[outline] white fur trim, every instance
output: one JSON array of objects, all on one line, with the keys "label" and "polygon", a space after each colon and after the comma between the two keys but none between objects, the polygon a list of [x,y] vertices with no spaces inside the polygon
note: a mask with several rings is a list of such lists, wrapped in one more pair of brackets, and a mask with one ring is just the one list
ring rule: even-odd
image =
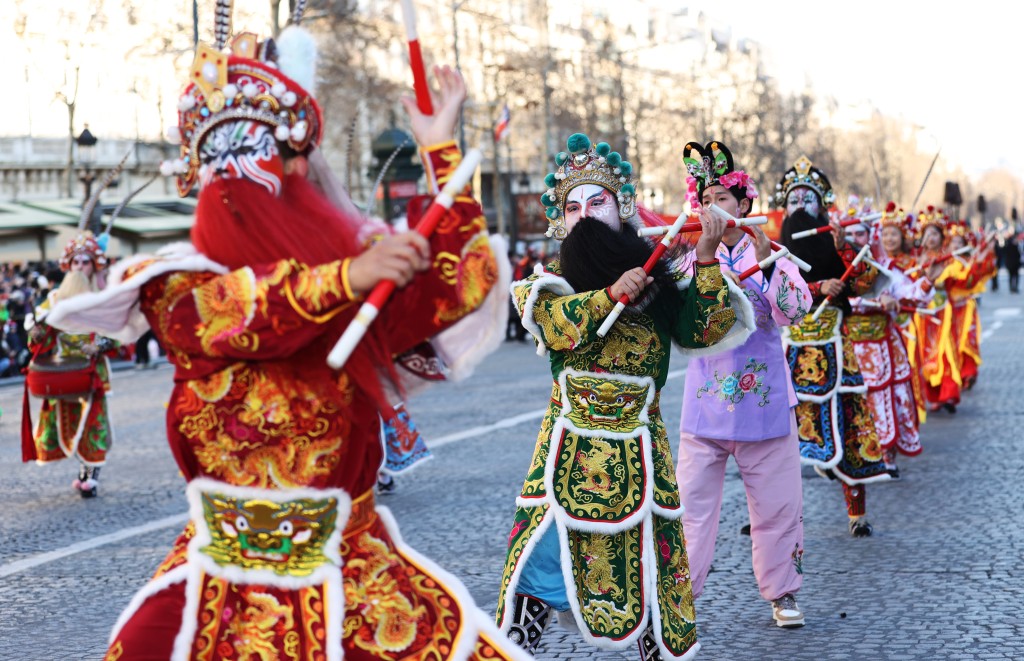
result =
[{"label": "white fur trim", "polygon": [[199,595],[202,585],[202,570],[194,563],[190,562],[185,566],[187,579],[185,586],[185,605],[182,611],[181,626],[175,638],[170,661],[189,661],[190,653],[197,627],[197,617],[199,605]]},{"label": "white fur trim", "polygon": [[173,585],[186,581],[190,567],[186,564],[177,567],[170,571],[150,581],[134,595],[128,606],[124,609],[118,618],[110,634],[108,644],[113,644],[124,625],[131,619],[146,600]]},{"label": "white fur trim", "polygon": [[[402,538],[397,522],[387,507],[377,506],[376,510],[395,547],[410,561],[421,568],[448,591],[459,605],[464,615],[462,622],[463,629],[458,637],[449,657],[453,661],[465,661],[473,654],[482,621],[487,617],[476,605],[467,589],[458,579],[431,560],[406,544]],[[492,642],[502,653],[517,661],[529,661],[532,657],[528,655],[502,636],[496,636]],[[494,628],[492,624],[487,630],[493,636]]]},{"label": "white fur trim", "polygon": [[279,70],[289,78],[297,83],[312,96],[315,92],[317,57],[318,57],[316,41],[308,31],[296,25],[292,25],[282,30],[276,41],[278,52],[277,62]]},{"label": "white fur trim", "polygon": [[[199,567],[208,574],[223,578],[233,583],[268,585],[291,590],[325,583],[338,576],[342,565],[340,550],[341,536],[351,514],[351,497],[343,489],[319,489],[307,488],[285,489],[269,489],[235,486],[207,478],[196,478],[189,482],[186,493],[189,504],[189,512],[196,529],[196,536],[188,543],[188,555],[189,563]],[[232,566],[219,565],[201,549],[213,542],[204,515],[202,497],[203,493],[217,493],[240,499],[262,499],[279,503],[299,499],[320,499],[334,498],[337,502],[337,514],[333,533],[324,541],[323,550],[327,561],[307,576],[283,576],[269,570],[255,570]]]},{"label": "white fur trim", "polygon": [[674,659],[680,661],[688,661],[695,658],[700,646],[699,640],[681,656],[673,655],[663,643],[661,615],[661,606],[657,597],[658,593],[658,562],[654,547],[653,535],[654,529],[652,520],[643,537],[643,551],[645,559],[645,571],[647,571],[647,589],[650,595],[652,625],[654,637],[662,657],[666,659]]},{"label": "white fur trim", "polygon": [[557,275],[544,271],[539,263],[535,268],[535,275],[539,277],[531,281],[529,279],[513,282],[509,288],[515,305],[515,289],[528,286],[530,291],[525,302],[521,315],[522,319],[521,323],[534,337],[539,345],[538,354],[543,356],[547,349],[541,329],[534,319],[533,310],[542,291],[548,290],[558,296],[566,296],[575,294],[568,281]]},{"label": "white fur trim", "polygon": [[150,327],[139,307],[139,291],[142,286],[154,278],[174,271],[211,272],[222,275],[229,272],[228,268],[209,259],[196,251],[188,244],[171,244],[157,253],[158,260],[127,280],[123,280],[124,273],[130,267],[154,256],[140,255],[124,260],[113,267],[108,286],[101,291],[83,294],[57,304],[49,314],[48,323],[64,331],[82,333],[97,332],[123,343],[133,343]]},{"label": "white fur trim", "polygon": [[[568,603],[584,640],[598,648],[616,651],[622,651],[635,645],[649,624],[651,611],[648,605],[652,600],[656,599],[656,592],[653,596],[648,589],[646,576],[642,577],[645,600],[643,607],[643,614],[634,631],[622,639],[616,640],[592,635],[582,616],[579,598],[574,582],[571,559],[568,542],[568,531],[564,526],[558,525],[560,549],[560,559],[566,590]],[[644,573],[648,572],[647,561],[643,556],[648,552],[642,538],[641,540],[641,566]],[[649,527],[653,524],[649,516],[641,524]]]},{"label": "white fur trim", "polygon": [[[503,611],[505,617],[500,627],[500,631],[504,634],[508,632],[514,619],[514,606],[516,590],[523,570],[527,563],[530,556],[542,537],[547,532],[555,518],[553,508],[549,507],[548,512],[544,514],[537,528],[524,546],[505,591],[505,607]],[[536,507],[542,504],[535,502],[523,507]]]},{"label": "white fur trim", "polygon": [[[56,400],[55,413],[57,417],[58,443],[65,456],[70,457],[76,454],[78,446],[84,433],[85,427],[95,399],[95,394],[91,391],[88,398],[84,403],[79,400],[79,404],[82,408],[79,422],[73,438],[69,441],[65,442],[63,435],[60,419],[63,415],[62,408],[68,402],[58,399]],[[40,415],[40,426],[43,422],[42,417]],[[43,462],[37,460],[37,463],[42,464]]]},{"label": "white fur trim", "polygon": [[512,276],[511,263],[504,257],[508,250],[505,238],[499,235],[491,235],[489,239],[491,251],[495,255],[498,268],[498,280],[488,293],[480,307],[435,337],[431,343],[450,370],[449,379],[457,382],[468,378],[482,362],[502,344],[508,321],[509,307],[504,296],[510,285]]},{"label": "white fur trim", "polygon": [[[736,315],[737,321],[722,340],[710,347],[694,348],[684,347],[676,343],[677,348],[684,354],[690,357],[713,355],[734,349],[743,345],[756,328],[756,320],[753,306],[747,298],[742,288],[723,276],[730,293],[729,299],[730,307]],[[689,287],[689,279],[682,289]]]}]

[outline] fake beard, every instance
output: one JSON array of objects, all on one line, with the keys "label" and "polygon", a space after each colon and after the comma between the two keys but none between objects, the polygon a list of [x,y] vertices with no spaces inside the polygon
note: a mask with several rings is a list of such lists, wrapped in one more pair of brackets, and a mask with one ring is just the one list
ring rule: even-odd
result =
[{"label": "fake beard", "polygon": [[79,271],[69,271],[64,277],[56,293],[56,300],[61,301],[66,300],[75,296],[93,291],[92,283],[89,278]]},{"label": "fake beard", "polygon": [[805,281],[809,283],[833,278],[837,279],[842,277],[845,267],[836,249],[832,233],[826,233],[796,240],[791,239],[793,233],[828,225],[827,218],[811,215],[802,209],[798,209],[784,220],[782,230],[782,242],[793,254],[812,265],[812,270],[803,274]]},{"label": "fake beard", "polygon": [[[620,230],[615,230],[599,220],[587,217],[579,221],[561,244],[559,255],[562,274],[576,292],[596,291],[611,286],[628,270],[643,266],[654,250],[645,240],[637,235],[634,227],[624,223]],[[651,274],[656,280],[651,286],[658,285],[659,289],[670,290],[675,286],[663,261],[659,260]]]}]

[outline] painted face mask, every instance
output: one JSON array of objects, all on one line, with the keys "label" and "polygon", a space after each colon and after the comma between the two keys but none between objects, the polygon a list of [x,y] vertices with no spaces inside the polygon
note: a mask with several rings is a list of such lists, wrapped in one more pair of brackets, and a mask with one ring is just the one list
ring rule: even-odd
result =
[{"label": "painted face mask", "polygon": [[567,230],[571,232],[576,223],[582,218],[589,217],[596,219],[617,231],[621,229],[621,221],[617,202],[614,194],[601,186],[594,184],[582,184],[573,189],[568,193],[565,204],[564,213]]},{"label": "painted face mask", "polygon": [[201,187],[204,187],[217,178],[228,179],[247,179],[264,187],[274,196],[280,196],[283,177],[283,162],[272,128],[263,123],[251,121],[239,121],[221,124],[210,131],[202,144],[200,154],[201,164],[199,174]]},{"label": "painted face mask", "polygon": [[791,215],[795,211],[800,208],[807,212],[810,216],[817,216],[820,211],[820,205],[817,194],[809,188],[805,187],[797,187],[791,191],[786,201],[786,205],[787,215]]}]

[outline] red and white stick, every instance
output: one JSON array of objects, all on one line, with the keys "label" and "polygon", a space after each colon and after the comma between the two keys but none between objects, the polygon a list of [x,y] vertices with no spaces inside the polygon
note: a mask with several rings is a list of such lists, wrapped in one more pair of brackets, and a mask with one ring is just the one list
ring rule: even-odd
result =
[{"label": "red and white stick", "polygon": [[779,259],[783,257],[791,257],[790,252],[788,248],[782,247],[781,250],[773,252],[766,258],[742,272],[737,276],[740,281],[745,280],[761,270],[766,269],[773,264]]},{"label": "red and white stick", "polygon": [[413,75],[414,90],[419,110],[426,115],[433,115],[433,108],[417,31],[415,8],[412,0],[401,0],[401,7],[409,51],[410,65]]},{"label": "red and white stick", "polygon": [[935,265],[943,263],[952,259],[957,256],[971,252],[974,248],[971,246],[964,246],[964,247],[942,255],[933,259],[929,260],[924,264],[907,270],[906,272],[908,275]]},{"label": "red and white stick", "polygon": [[[862,248],[853,261],[840,278],[840,283],[844,284],[848,280],[856,266],[867,257],[870,247],[869,243]],[[832,296],[826,296],[812,316],[812,320],[816,322],[820,317],[827,306],[832,300]]]},{"label": "red and white stick", "polygon": [[[929,318],[929,320],[935,323],[941,323],[941,321],[935,318],[937,311],[936,309],[922,308],[901,304],[899,307],[900,311],[915,314],[919,314]],[[872,299],[862,299],[858,302],[865,307],[882,308],[883,306],[880,302]]]},{"label": "red and white stick", "polygon": [[[767,224],[768,219],[762,215],[758,217],[740,219],[738,223],[731,220],[726,227],[732,228],[738,226],[742,227]],[[637,231],[639,237],[664,235],[669,232],[672,226],[668,225],[663,226],[647,227],[642,228]],[[698,221],[683,223],[678,233],[689,233],[702,231],[702,224]]]},{"label": "red and white stick", "polygon": [[[351,355],[355,348],[396,288],[396,284],[390,280],[381,280],[373,289],[328,356],[328,364],[335,369],[341,369]],[[423,217],[416,226],[415,231],[429,238],[447,211],[454,203],[455,196],[466,186],[482,159],[482,154],[477,148],[468,152],[441,191],[435,198]]]},{"label": "red and white stick", "polygon": [[[643,267],[645,273],[649,274],[684,225],[688,215],[684,212],[679,215],[652,253]],[[605,319],[597,332],[598,337],[605,337],[629,302],[629,297],[623,294],[611,312]]]},{"label": "red and white stick", "polygon": [[[882,217],[882,213],[873,213],[859,218],[852,218],[838,222],[840,227],[847,227],[859,224],[873,223]],[[833,231],[831,225],[826,225],[821,227],[797,232],[791,235],[791,239],[795,240],[826,233]]]},{"label": "red and white stick", "polygon": [[[794,255],[786,248],[775,241],[771,241],[772,250],[781,251],[785,250],[785,256],[801,270],[808,272],[812,268],[810,264],[798,257]],[[714,213],[727,220],[736,220],[736,218],[717,205],[713,203],[709,208]],[[755,235],[753,231],[747,227],[742,230],[753,238]],[[776,260],[772,260],[769,264],[774,262]],[[758,219],[764,217],[754,217]],[[755,223],[759,225],[764,223]]]}]

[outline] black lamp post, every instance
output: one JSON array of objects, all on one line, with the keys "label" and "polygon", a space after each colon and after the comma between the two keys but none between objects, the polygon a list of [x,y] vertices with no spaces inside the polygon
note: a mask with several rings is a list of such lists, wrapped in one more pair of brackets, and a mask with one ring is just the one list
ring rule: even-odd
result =
[{"label": "black lamp post", "polygon": [[78,159],[80,164],[84,169],[83,173],[79,175],[79,181],[83,183],[85,188],[85,200],[88,200],[91,194],[91,188],[92,184],[95,179],[95,173],[91,171],[95,159],[94,152],[98,140],[89,130],[86,124],[84,129],[75,141],[78,146]]}]

